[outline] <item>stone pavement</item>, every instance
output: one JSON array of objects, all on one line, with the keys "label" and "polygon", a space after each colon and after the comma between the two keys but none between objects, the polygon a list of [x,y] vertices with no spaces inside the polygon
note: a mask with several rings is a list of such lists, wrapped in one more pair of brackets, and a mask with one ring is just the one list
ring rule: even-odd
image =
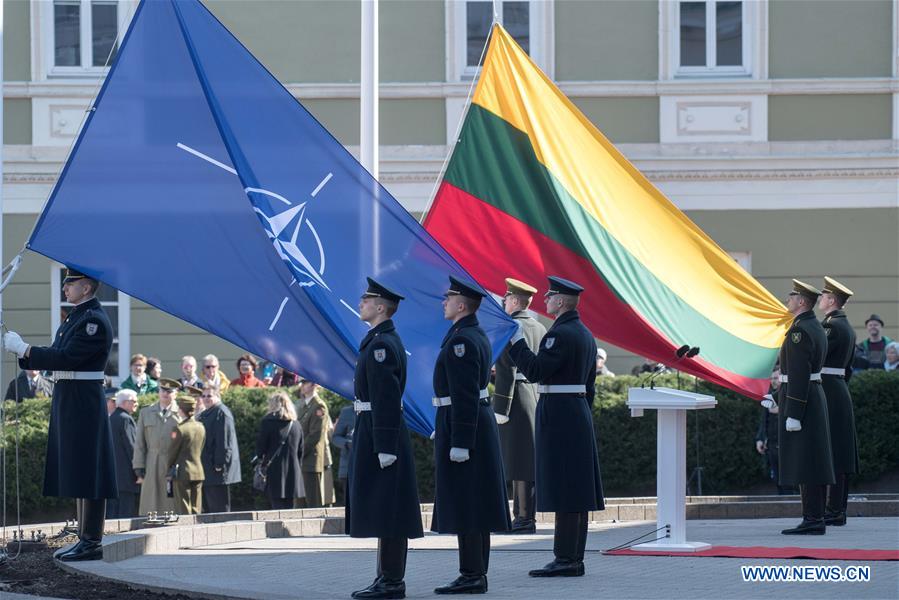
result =
[{"label": "stone pavement", "polygon": [[[591,523],[586,560],[587,576],[580,578],[556,579],[531,579],[525,572],[552,560],[552,529],[543,527],[534,535],[493,537],[488,598],[503,599],[535,598],[570,599],[621,598],[675,598],[704,599],[735,598],[894,599],[899,597],[899,562],[871,562],[673,557],[605,557],[598,552],[628,541],[655,528],[655,522],[623,523]],[[113,563],[102,562],[80,563],[77,568],[96,575],[131,582],[139,586],[221,598],[293,599],[348,598],[351,591],[368,585],[374,577],[376,541],[326,535],[313,537],[277,538],[184,549],[164,554],[149,554]],[[899,548],[899,518],[853,518],[847,527],[830,528],[825,536],[791,537],[780,535],[780,529],[795,525],[795,519],[715,520],[688,521],[688,539],[720,545],[747,546],[782,546],[893,549]],[[453,536],[430,535],[411,542],[407,571],[407,598],[434,598],[433,589],[457,576],[456,542]],[[871,581],[864,583],[748,583],[741,580],[741,565],[837,565],[843,567],[853,564],[871,565]]]}]

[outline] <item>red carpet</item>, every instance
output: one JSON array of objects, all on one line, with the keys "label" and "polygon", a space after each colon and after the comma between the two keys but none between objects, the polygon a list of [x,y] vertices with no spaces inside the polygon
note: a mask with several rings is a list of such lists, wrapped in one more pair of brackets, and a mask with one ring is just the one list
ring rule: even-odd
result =
[{"label": "red carpet", "polygon": [[834,548],[767,547],[755,546],[749,547],[713,546],[708,549],[695,552],[644,551],[629,549],[616,550],[604,552],[604,554],[614,556],[668,556],[701,557],[756,558],[779,558],[833,560],[874,561],[899,561],[899,550],[840,549]]}]

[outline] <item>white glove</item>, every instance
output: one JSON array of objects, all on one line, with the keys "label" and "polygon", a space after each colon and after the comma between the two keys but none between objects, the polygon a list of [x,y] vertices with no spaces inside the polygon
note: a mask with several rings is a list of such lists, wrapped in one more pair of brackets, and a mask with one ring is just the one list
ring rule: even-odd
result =
[{"label": "white glove", "polygon": [[453,462],[464,462],[470,459],[469,449],[463,448],[459,448],[453,447],[450,451],[450,460]]},{"label": "white glove", "polygon": [[800,421],[796,419],[787,417],[785,425],[786,431],[791,432],[800,431],[802,427]]},{"label": "white glove", "polygon": [[378,458],[380,463],[380,467],[383,469],[390,466],[397,460],[397,456],[392,454],[382,453],[378,453]]},{"label": "white glove", "polygon": [[25,353],[29,347],[29,346],[21,337],[17,332],[10,331],[3,335],[3,343],[5,348],[9,351],[14,353],[21,358]]},{"label": "white glove", "polygon": [[431,439],[429,440],[434,440],[436,436],[436,429],[434,432],[433,430],[429,437]]},{"label": "white glove", "polygon": [[523,328],[520,323],[516,323],[517,329],[515,333],[510,340],[510,345],[514,345],[517,341],[525,339],[524,338]]},{"label": "white glove", "polygon": [[510,418],[508,416],[497,413],[495,413],[495,417],[497,424],[501,425],[509,422]]},{"label": "white glove", "polygon": [[773,398],[771,394],[767,394],[763,397],[765,398],[761,403],[762,406],[767,409],[772,414],[779,414],[779,408],[777,404]]}]

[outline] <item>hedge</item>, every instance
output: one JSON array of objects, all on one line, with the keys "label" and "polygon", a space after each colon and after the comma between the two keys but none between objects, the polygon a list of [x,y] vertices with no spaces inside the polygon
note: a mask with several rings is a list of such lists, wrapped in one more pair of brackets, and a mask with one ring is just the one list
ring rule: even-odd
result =
[{"label": "hedge", "polygon": [[[704,494],[740,493],[767,481],[762,458],[755,450],[754,441],[761,409],[756,403],[731,391],[683,376],[681,381],[686,388],[713,395],[718,399],[718,408],[694,412],[688,415],[687,475],[697,466],[697,436]],[[626,404],[627,389],[640,381],[637,377],[624,376],[615,378],[600,378],[597,383],[598,397],[594,407],[594,419],[605,491],[609,495],[655,495],[656,419],[651,410],[643,418],[632,418]],[[15,516],[14,439],[18,429],[22,513],[32,520],[40,520],[39,516],[64,514],[72,504],[68,499],[44,498],[41,494],[50,401],[43,398],[24,401],[17,408],[11,401],[4,404],[6,459],[7,512]],[[860,480],[872,480],[897,467],[899,459],[899,372],[867,371],[853,377],[850,381],[856,416],[861,467]],[[266,399],[271,390],[261,389],[230,388],[223,397],[235,417],[244,481],[232,487],[232,504],[235,509],[267,508],[266,502],[251,490],[250,460],[254,454],[256,430],[265,412]],[[433,443],[423,436],[412,434],[421,501],[433,500]],[[347,401],[326,390],[323,394],[334,420]],[[676,376],[658,377],[658,385],[677,386]],[[156,402],[156,396],[141,396],[141,406]],[[340,452],[334,449],[335,474]],[[14,420],[18,410],[18,428]]]}]

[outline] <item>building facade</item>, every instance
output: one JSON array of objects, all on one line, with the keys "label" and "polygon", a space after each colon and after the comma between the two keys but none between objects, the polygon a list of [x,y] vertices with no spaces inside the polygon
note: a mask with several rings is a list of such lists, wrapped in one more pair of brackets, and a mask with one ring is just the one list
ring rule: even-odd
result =
[{"label": "building facade", "polygon": [[[535,61],[581,109],[676,205],[778,297],[787,293],[793,276],[818,284],[825,274],[838,278],[857,292],[847,311],[861,339],[868,314],[882,315],[887,336],[899,336],[899,0],[536,0],[528,1],[380,0],[380,180],[413,215],[425,213],[458,130],[494,12]],[[3,263],[21,250],[49,194],[137,4],[136,0],[4,0]],[[205,4],[341,142],[356,154],[359,145],[360,5],[356,0],[208,0]],[[111,375],[127,376],[128,357],[135,352],[161,357],[165,374],[176,374],[181,355],[217,354],[229,375],[240,349],[108,287],[102,298],[118,331]],[[36,344],[49,339],[67,309],[59,295],[60,265],[28,252],[21,270],[3,294],[3,322]],[[610,347],[609,368],[626,373],[640,359]],[[15,374],[13,361],[3,356],[3,385]],[[165,284],[158,265],[146,264],[141,271]],[[213,265],[209,276],[225,276],[229,265]]]}]

